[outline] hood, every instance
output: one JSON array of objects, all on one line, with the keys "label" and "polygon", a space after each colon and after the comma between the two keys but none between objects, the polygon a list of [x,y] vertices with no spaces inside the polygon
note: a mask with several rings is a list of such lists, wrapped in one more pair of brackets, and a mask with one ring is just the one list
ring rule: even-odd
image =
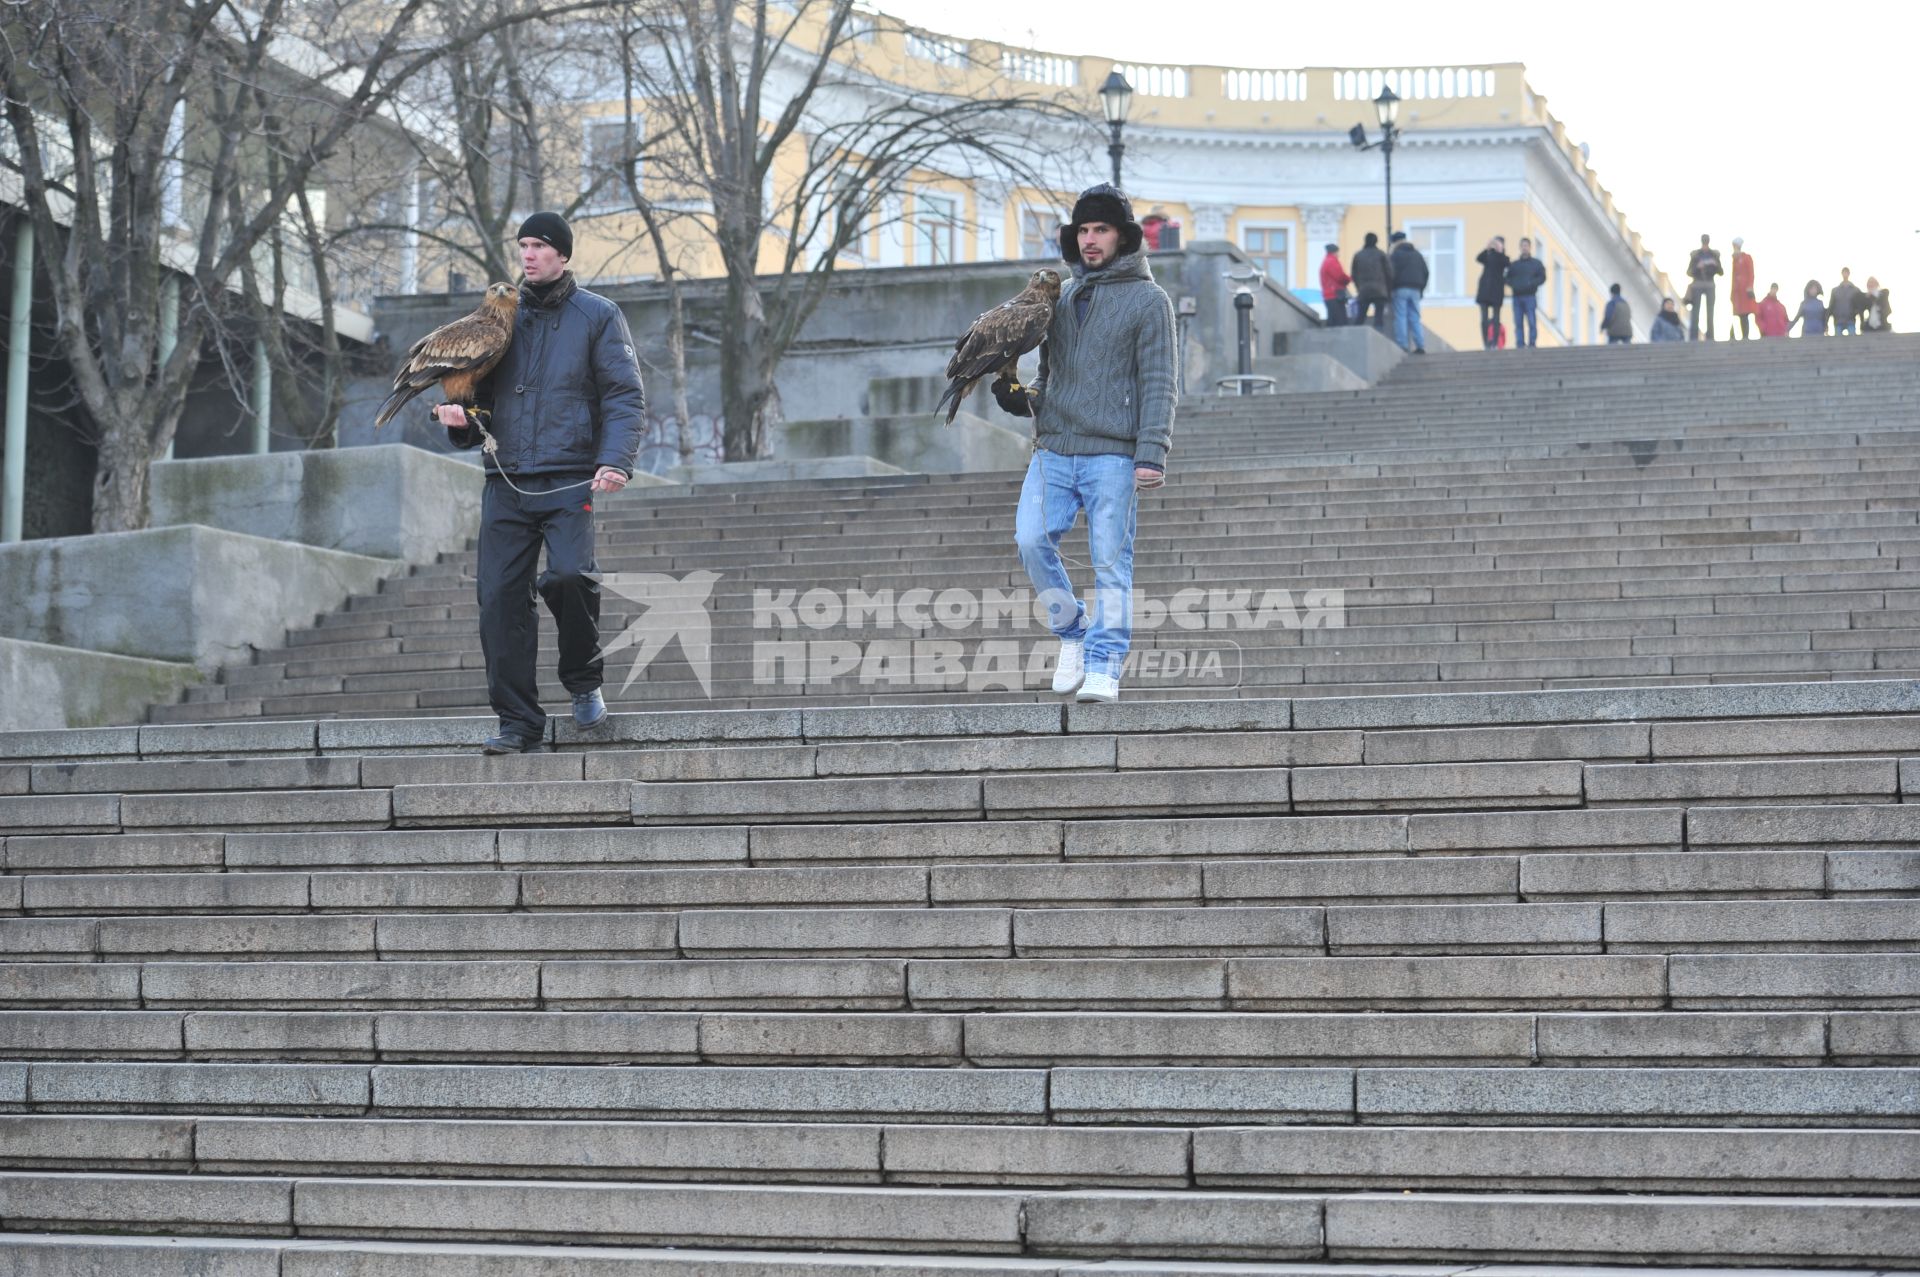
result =
[{"label": "hood", "polygon": [[1109,284],[1142,280],[1152,283],[1153,277],[1145,252],[1136,251],[1123,253],[1115,257],[1111,263],[1098,270],[1089,270],[1083,262],[1075,261],[1070,268],[1075,281],[1088,285]]}]

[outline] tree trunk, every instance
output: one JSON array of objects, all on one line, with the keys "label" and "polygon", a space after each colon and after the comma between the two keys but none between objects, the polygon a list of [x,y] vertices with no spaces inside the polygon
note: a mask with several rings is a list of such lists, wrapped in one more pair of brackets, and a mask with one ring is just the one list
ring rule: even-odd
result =
[{"label": "tree trunk", "polygon": [[[92,528],[97,534],[138,530],[147,527],[149,512],[148,468],[156,455],[147,433],[148,419],[135,404],[121,404],[122,410],[100,420],[92,506]],[[171,427],[164,433],[171,438]]]},{"label": "tree trunk", "polygon": [[677,450],[680,464],[693,464],[695,449],[691,428],[685,348],[685,322],[683,301],[677,281],[669,278],[670,315],[668,334],[672,404],[677,426]]},{"label": "tree trunk", "polygon": [[758,460],[770,456],[768,444],[771,427],[780,420],[780,405],[774,382],[775,362],[769,357],[766,322],[760,294],[752,279],[730,274],[726,295],[727,316],[721,350],[723,429],[723,456],[726,461]]}]

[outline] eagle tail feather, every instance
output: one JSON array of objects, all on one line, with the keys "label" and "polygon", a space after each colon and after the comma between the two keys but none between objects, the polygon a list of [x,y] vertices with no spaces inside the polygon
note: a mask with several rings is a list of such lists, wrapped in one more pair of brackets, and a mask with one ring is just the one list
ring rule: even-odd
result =
[{"label": "eagle tail feather", "polygon": [[376,429],[382,428],[392,420],[402,407],[419,393],[420,389],[409,384],[397,387],[383,403],[376,415],[374,423]]}]

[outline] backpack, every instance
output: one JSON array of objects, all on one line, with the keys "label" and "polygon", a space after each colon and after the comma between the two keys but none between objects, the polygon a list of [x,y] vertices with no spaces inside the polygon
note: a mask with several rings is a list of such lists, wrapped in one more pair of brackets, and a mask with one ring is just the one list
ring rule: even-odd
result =
[{"label": "backpack", "polygon": [[1629,304],[1622,298],[1615,298],[1610,305],[1605,327],[1608,337],[1632,337],[1631,313]]}]

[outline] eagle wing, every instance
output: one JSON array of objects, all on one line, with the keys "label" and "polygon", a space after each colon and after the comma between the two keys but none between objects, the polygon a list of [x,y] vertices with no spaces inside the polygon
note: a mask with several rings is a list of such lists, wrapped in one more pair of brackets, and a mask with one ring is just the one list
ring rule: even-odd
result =
[{"label": "eagle wing", "polygon": [[376,427],[384,426],[406,402],[436,383],[441,384],[450,402],[470,402],[475,386],[501,361],[512,339],[512,329],[485,308],[427,333],[410,349],[408,359],[396,375],[392,392],[375,418]]},{"label": "eagle wing", "polygon": [[1037,288],[1030,288],[1009,301],[982,314],[958,341],[945,373],[951,381],[935,411],[947,408],[947,422],[952,423],[961,403],[984,376],[1002,371],[1016,372],[1019,358],[1040,345],[1052,317],[1053,302]]}]

